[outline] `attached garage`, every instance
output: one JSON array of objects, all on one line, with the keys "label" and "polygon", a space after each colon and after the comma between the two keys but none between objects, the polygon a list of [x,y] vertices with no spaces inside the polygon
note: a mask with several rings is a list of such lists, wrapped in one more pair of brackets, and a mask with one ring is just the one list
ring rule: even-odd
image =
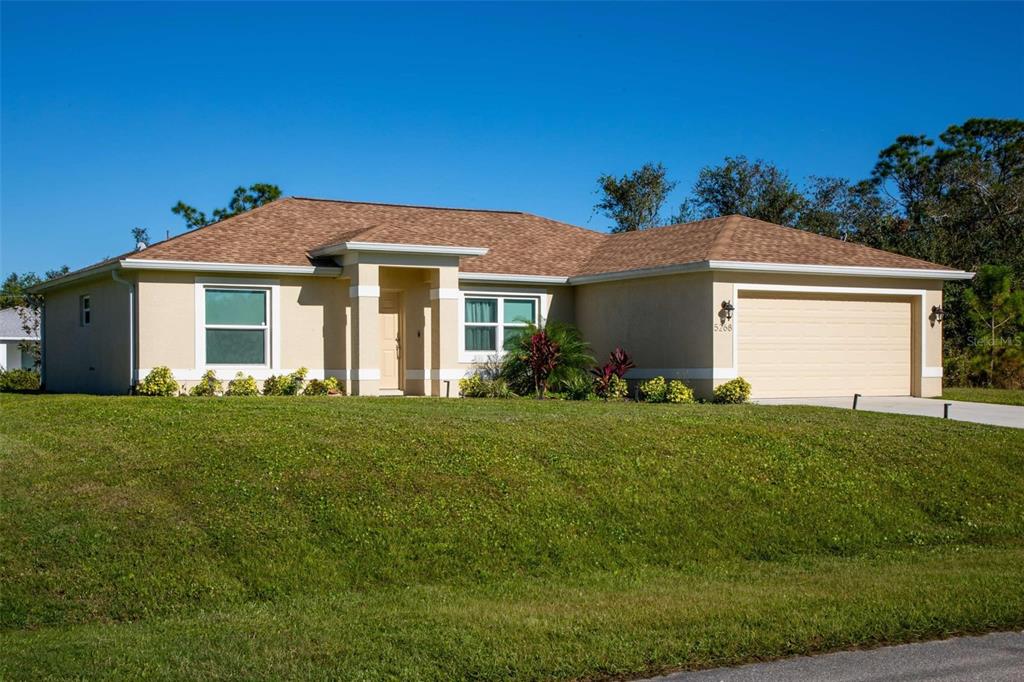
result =
[{"label": "attached garage", "polygon": [[911,297],[749,291],[740,293],[735,325],[738,374],[751,382],[754,398],[787,397],[849,396],[854,394],[888,396],[910,395],[913,391],[914,341],[913,303]]}]

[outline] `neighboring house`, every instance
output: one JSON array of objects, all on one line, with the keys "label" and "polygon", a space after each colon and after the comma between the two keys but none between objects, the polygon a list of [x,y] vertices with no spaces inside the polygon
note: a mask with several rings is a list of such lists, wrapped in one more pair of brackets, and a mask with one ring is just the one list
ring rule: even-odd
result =
[{"label": "neighboring house", "polygon": [[210,368],[225,380],[242,371],[260,380],[306,366],[310,377],[334,376],[345,381],[351,394],[457,395],[456,380],[502,349],[503,341],[526,323],[557,319],[576,324],[601,362],[616,345],[625,348],[637,363],[629,378],[682,378],[704,397],[721,382],[743,375],[753,386],[754,396],[940,395],[942,371],[941,303],[943,281],[969,278],[971,273],[744,217],[730,216],[639,232],[604,234],[521,212],[448,209],[286,197],[249,212],[44,283],[34,290],[45,293],[43,378],[47,391],[123,393],[154,366],[169,366],[178,380],[192,383]]},{"label": "neighboring house", "polygon": [[[39,341],[38,312],[17,308],[0,309],[0,370],[21,369],[32,369],[35,365],[35,358],[29,353],[23,352],[22,343]],[[29,322],[30,331],[25,330],[25,321]]]}]

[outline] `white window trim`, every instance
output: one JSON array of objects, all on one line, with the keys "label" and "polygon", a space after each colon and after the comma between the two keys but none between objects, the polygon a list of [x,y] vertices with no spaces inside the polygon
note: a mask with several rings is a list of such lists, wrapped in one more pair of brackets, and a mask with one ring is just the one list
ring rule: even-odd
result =
[{"label": "white window trim", "polygon": [[[79,314],[80,326],[83,327],[91,326],[91,315],[92,311],[90,294],[84,294],[79,296]],[[88,320],[85,318],[88,312]]]},{"label": "white window trim", "polygon": [[[227,373],[233,376],[235,372],[251,373],[261,370],[280,370],[281,346],[280,319],[280,286],[278,280],[264,279],[204,277],[196,277],[195,282],[195,365],[198,370],[204,371],[208,369],[215,370],[219,376]],[[209,289],[240,289],[247,290],[260,289],[268,291],[268,309],[266,351],[266,362],[259,365],[242,365],[206,364],[206,353],[205,291]]]},{"label": "white window trim", "polygon": [[[494,358],[504,357],[503,340],[505,324],[503,320],[504,299],[532,299],[536,302],[537,326],[543,326],[547,318],[551,296],[543,289],[508,289],[496,290],[475,289],[459,291],[458,304],[458,343],[460,363],[482,363]],[[494,298],[499,300],[496,325],[496,351],[467,351],[465,347],[465,307],[467,298]],[[513,327],[521,325],[508,325]]]}]

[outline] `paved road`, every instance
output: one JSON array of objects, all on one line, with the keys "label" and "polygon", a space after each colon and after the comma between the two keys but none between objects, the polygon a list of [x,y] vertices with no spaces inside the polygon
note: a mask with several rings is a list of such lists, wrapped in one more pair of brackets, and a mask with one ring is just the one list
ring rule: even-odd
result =
[{"label": "paved road", "polygon": [[[897,413],[942,418],[944,402],[950,402],[949,419],[1020,428],[1024,428],[1024,407],[1014,406],[908,397],[860,397],[858,405],[859,410]],[[761,404],[774,405],[810,405],[843,408],[851,408],[853,397],[792,398],[766,399],[755,401]]]},{"label": "paved road", "polygon": [[964,637],[940,641],[894,646],[870,650],[842,652],[812,657],[802,657],[767,663],[676,674],[653,679],[659,682],[949,682],[975,681],[994,682],[1019,682],[1024,679],[1024,632],[992,634],[978,637]]}]

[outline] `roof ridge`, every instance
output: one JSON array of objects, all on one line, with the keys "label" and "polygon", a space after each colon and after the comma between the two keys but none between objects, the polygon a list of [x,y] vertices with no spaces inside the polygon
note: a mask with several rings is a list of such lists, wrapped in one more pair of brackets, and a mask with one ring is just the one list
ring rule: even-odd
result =
[{"label": "roof ridge", "polygon": [[485,209],[450,207],[382,202],[360,201],[299,196],[291,195],[283,198],[305,201],[309,201],[358,205],[385,206],[405,208],[411,208],[428,210],[449,211],[480,213],[492,213],[522,215],[529,215],[521,211],[517,211],[496,209]]}]

